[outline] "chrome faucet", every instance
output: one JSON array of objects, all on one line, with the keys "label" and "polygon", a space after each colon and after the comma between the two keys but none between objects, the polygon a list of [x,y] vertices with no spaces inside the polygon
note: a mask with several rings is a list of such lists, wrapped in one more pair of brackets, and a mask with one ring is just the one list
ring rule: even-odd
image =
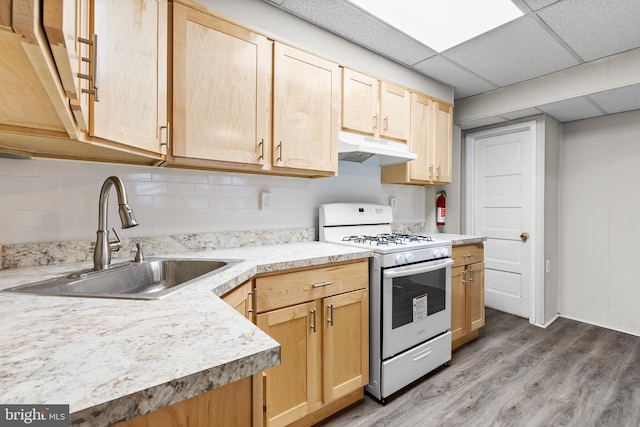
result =
[{"label": "chrome faucet", "polygon": [[122,242],[114,228],[112,229],[117,239],[111,243],[109,240],[109,232],[107,229],[107,206],[109,191],[111,187],[115,186],[118,199],[118,209],[123,229],[137,226],[138,224],[132,211],[128,204],[126,192],[123,182],[117,176],[110,176],[104,182],[101,189],[99,199],[99,205],[97,238],[94,251],[94,270],[99,270],[107,268],[111,261],[111,252],[120,250]]}]

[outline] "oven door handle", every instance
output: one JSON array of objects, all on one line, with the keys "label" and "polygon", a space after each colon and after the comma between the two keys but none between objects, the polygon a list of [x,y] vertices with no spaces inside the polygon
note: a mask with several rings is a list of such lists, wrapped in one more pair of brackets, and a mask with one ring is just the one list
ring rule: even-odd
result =
[{"label": "oven door handle", "polygon": [[403,267],[395,267],[384,271],[382,276],[386,279],[391,278],[403,277],[418,274],[426,273],[438,270],[453,265],[453,261],[451,258],[441,259],[442,260],[431,261]]}]

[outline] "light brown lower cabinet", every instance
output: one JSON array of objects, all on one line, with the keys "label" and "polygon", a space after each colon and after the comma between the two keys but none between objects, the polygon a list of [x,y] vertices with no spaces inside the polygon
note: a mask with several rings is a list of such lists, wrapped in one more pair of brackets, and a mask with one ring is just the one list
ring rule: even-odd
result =
[{"label": "light brown lower cabinet", "polygon": [[116,427],[213,427],[244,426],[248,427],[252,425],[252,377],[243,379],[172,405],[122,423],[116,424]]},{"label": "light brown lower cabinet", "polygon": [[155,427],[280,426],[313,425],[364,397],[364,386],[368,383],[368,259],[353,262],[328,264],[308,269],[291,270],[260,276],[239,285],[221,298],[281,344],[281,364],[266,371],[117,425],[119,427]]},{"label": "light brown lower cabinet", "polygon": [[355,263],[325,266],[308,270],[276,274],[255,279],[256,322],[258,326],[281,344],[281,364],[265,372],[265,426],[312,425],[363,397],[363,388],[368,382],[368,261],[364,260]]},{"label": "light brown lower cabinet", "polygon": [[452,320],[451,324],[452,342],[452,350],[478,337],[480,327],[484,326],[485,322],[484,295],[484,256],[483,243],[475,244],[454,246],[452,252],[454,262],[452,270]]}]

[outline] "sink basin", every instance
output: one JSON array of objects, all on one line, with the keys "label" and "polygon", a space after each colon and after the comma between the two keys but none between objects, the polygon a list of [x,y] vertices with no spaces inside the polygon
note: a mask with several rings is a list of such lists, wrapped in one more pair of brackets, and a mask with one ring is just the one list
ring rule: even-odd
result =
[{"label": "sink basin", "polygon": [[144,261],[114,264],[103,270],[87,270],[60,277],[6,289],[3,291],[44,295],[86,297],[138,299],[157,299],[188,285],[198,278],[220,272],[242,260],[198,259],[160,258],[148,258]]}]

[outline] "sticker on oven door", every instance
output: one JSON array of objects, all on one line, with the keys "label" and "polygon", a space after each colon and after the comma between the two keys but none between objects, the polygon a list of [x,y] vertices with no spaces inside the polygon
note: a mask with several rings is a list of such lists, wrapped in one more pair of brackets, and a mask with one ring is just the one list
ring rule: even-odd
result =
[{"label": "sticker on oven door", "polygon": [[423,319],[427,318],[428,313],[427,312],[427,294],[423,294],[413,298],[413,322]]}]

